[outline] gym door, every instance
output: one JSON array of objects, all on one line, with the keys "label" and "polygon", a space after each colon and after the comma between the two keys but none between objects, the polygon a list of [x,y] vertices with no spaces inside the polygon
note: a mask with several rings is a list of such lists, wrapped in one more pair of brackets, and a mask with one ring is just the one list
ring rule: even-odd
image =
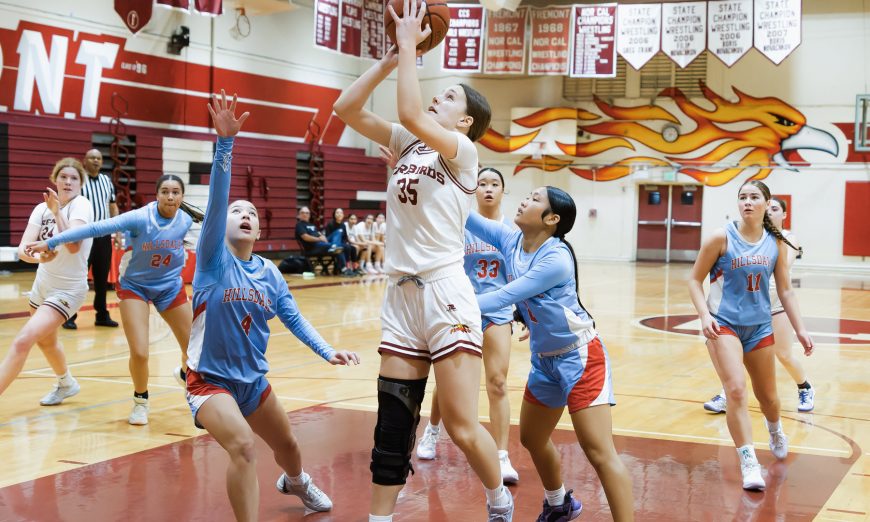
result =
[{"label": "gym door", "polygon": [[703,185],[641,185],[639,192],[637,235],[637,261],[694,261],[701,244],[701,216],[703,192]]}]

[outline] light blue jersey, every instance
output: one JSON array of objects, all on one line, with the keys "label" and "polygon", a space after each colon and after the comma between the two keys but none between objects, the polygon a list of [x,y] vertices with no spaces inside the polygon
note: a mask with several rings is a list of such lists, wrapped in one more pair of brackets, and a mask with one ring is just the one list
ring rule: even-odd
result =
[{"label": "light blue jersey", "polygon": [[208,204],[198,246],[193,298],[194,318],[188,352],[188,366],[201,375],[242,383],[254,383],[269,371],[265,355],[270,333],[268,321],[277,315],[289,330],[316,353],[328,361],[336,352],[316,331],[300,313],[284,279],[274,264],[254,254],[247,262],[236,258],[225,245],[225,238],[231,176],[231,157],[233,138],[219,137],[211,172]]},{"label": "light blue jersey", "polygon": [[130,232],[133,250],[129,260],[121,275],[119,283],[124,288],[146,288],[155,295],[173,291],[178,292],[181,273],[185,264],[184,238],[192,223],[191,217],[180,209],[173,218],[164,218],[158,213],[157,202],[152,202],[144,207],[114,217],[69,230],[48,240],[47,245],[53,249],[63,243],[75,242],[89,237],[102,237],[118,231]]},{"label": "light blue jersey", "polygon": [[[474,289],[475,294],[483,294],[497,290],[507,284],[507,267],[503,255],[495,247],[465,229],[465,248],[464,265],[465,271]],[[488,323],[499,325],[510,322],[513,317],[513,308],[511,305],[483,316],[484,329]],[[502,222],[510,227],[510,222],[502,218]]]},{"label": "light blue jersey", "polygon": [[497,290],[478,296],[480,310],[486,315],[515,303],[530,331],[530,348],[533,353],[546,353],[565,348],[575,344],[586,344],[596,336],[593,320],[579,304],[575,286],[574,261],[566,245],[556,238],[550,238],[534,253],[525,253],[522,249],[522,232],[472,212],[466,223],[466,227],[471,233],[497,248],[503,255],[507,265],[508,283]]},{"label": "light blue jersey", "polygon": [[769,290],[771,275],[775,267],[778,256],[778,240],[764,229],[760,241],[752,243],[743,238],[738,230],[736,222],[730,222],[725,227],[727,245],[725,254],[718,258],[710,273],[710,292],[707,300],[708,308],[713,316],[735,326],[748,326],[771,322],[771,306]]}]

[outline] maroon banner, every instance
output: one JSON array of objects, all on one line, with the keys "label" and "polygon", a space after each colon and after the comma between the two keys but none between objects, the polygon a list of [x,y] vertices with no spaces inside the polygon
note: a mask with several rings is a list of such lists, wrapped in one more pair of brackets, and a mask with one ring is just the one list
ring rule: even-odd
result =
[{"label": "maroon banner", "polygon": [[529,75],[567,75],[569,71],[569,63],[571,27],[571,7],[550,7],[542,9],[532,9],[531,14],[531,38],[529,68]]},{"label": "maroon banner", "polygon": [[129,30],[135,34],[147,25],[151,18],[153,5],[152,0],[115,0],[114,3],[115,10],[119,15]]},{"label": "maroon banner", "polygon": [[488,74],[504,74],[508,73],[523,74],[525,66],[525,31],[528,9],[521,7],[515,12],[504,9],[489,14],[486,26],[486,42],[483,73]]},{"label": "maroon banner", "polygon": [[339,39],[339,0],[315,0],[315,29],[314,34],[315,42],[315,46],[337,51]]},{"label": "maroon banner", "polygon": [[599,78],[616,76],[616,4],[599,4],[595,5],[573,5],[573,23],[571,68],[570,77],[582,77]]},{"label": "maroon banner", "polygon": [[360,57],[362,46],[362,26],[363,0],[341,0],[341,38],[340,51],[344,54]]},{"label": "maroon banner", "polygon": [[195,7],[197,11],[203,14],[215,15],[215,16],[223,14],[222,7],[222,0],[195,0]]},{"label": "maroon banner", "polygon": [[481,54],[484,19],[484,9],[481,5],[463,4],[455,4],[450,6],[450,18],[449,28],[444,41],[442,68],[446,70],[455,70],[480,72],[482,64]]},{"label": "maroon banner", "polygon": [[385,0],[364,0],[363,9],[363,13],[361,33],[362,45],[361,55],[366,58],[374,59],[378,60],[383,57],[385,44],[384,20],[385,4]]},{"label": "maroon banner", "polygon": [[156,0],[158,4],[174,8],[182,9],[186,11],[190,10],[190,0]]}]

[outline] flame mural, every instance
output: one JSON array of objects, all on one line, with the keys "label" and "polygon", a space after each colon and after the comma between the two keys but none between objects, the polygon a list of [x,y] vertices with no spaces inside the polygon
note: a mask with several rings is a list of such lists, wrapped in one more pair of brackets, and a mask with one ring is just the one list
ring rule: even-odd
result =
[{"label": "flame mural", "polygon": [[[799,159],[798,149],[820,150],[837,157],[839,150],[838,143],[831,134],[807,125],[805,115],[776,97],[755,98],[734,88],[737,102],[726,100],[701,83],[701,92],[714,108],[705,108],[691,101],[677,88],[665,89],[659,96],[672,99],[680,114],[656,105],[625,107],[609,104],[596,97],[594,101],[600,115],[580,108],[548,108],[514,120],[515,124],[534,130],[517,136],[506,137],[490,129],[479,143],[496,152],[513,152],[533,142],[543,126],[554,121],[570,119],[577,121],[577,128],[593,138],[583,143],[555,143],[566,157],[589,158],[613,150],[626,153],[626,157],[597,168],[581,168],[574,166],[574,160],[546,156],[536,159],[530,156],[522,159],[515,169],[515,174],[527,168],[536,168],[549,172],[566,168],[581,177],[596,181],[611,181],[628,175],[639,167],[670,167],[708,186],[719,186],[729,182],[746,169],[758,169],[751,179],[764,179],[777,166],[795,170],[785,154]],[[666,139],[660,128],[668,125],[690,127],[689,120],[695,124],[693,130]]]}]

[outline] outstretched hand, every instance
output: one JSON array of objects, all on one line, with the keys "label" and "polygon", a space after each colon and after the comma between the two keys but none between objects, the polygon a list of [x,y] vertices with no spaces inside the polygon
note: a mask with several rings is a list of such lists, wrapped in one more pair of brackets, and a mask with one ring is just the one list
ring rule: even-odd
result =
[{"label": "outstretched hand", "polygon": [[212,95],[211,103],[208,104],[208,109],[214,125],[215,130],[220,137],[232,137],[239,133],[242,125],[249,115],[249,112],[244,112],[237,120],[235,116],[235,111],[237,103],[237,95],[233,93],[232,102],[228,105],[225,92],[222,88],[220,97],[216,94]]},{"label": "outstretched hand", "polygon": [[44,201],[48,209],[52,214],[57,215],[59,211],[60,206],[59,197],[56,191],[49,187],[46,187],[46,192],[43,193]]},{"label": "outstretched hand", "polygon": [[342,351],[338,351],[330,358],[328,362],[333,365],[358,365],[360,361],[358,354],[355,352],[343,350]]},{"label": "outstretched hand", "polygon": [[391,5],[387,5],[396,27],[396,43],[399,48],[414,48],[420,43],[424,41],[432,32],[431,27],[427,24],[425,29],[421,28],[424,17],[427,11],[426,2],[422,2],[418,9],[417,0],[404,0],[403,9],[403,15],[399,17]]},{"label": "outstretched hand", "polygon": [[47,241],[43,240],[43,241],[32,242],[25,245],[25,253],[33,257],[37,257],[33,254],[39,254],[48,252],[50,250],[47,244]]}]

